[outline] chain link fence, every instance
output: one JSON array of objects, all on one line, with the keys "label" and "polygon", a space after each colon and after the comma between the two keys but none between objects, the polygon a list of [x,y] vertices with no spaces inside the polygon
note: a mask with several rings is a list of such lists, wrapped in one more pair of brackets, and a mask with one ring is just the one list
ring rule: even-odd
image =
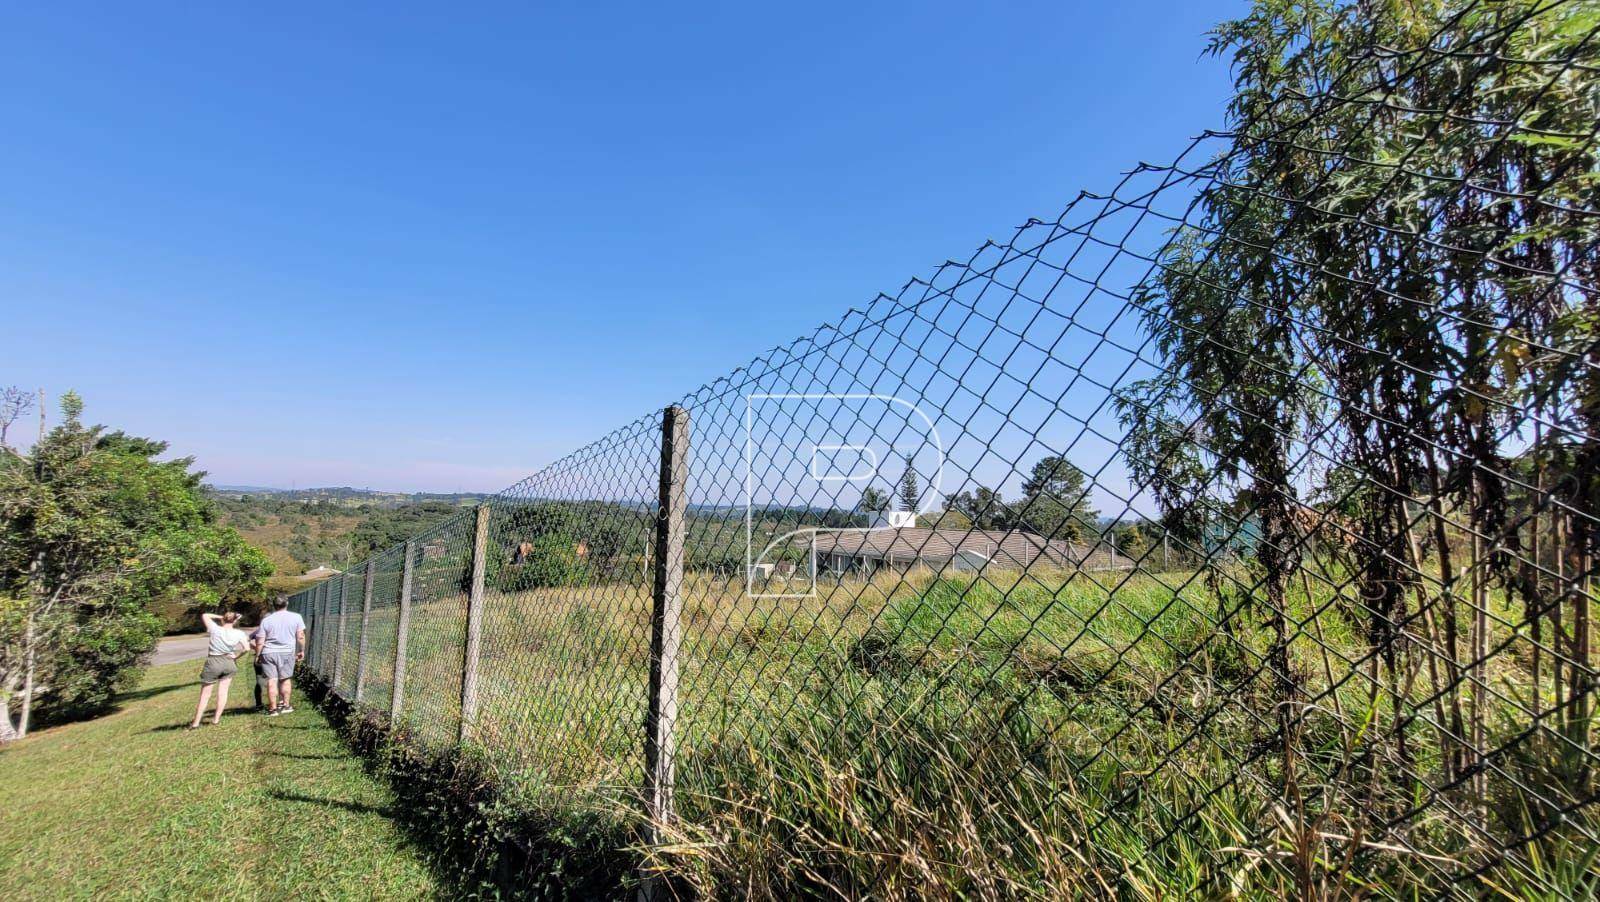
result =
[{"label": "chain link fence", "polygon": [[1363,3],[1278,19],[1261,12],[1218,33],[1242,79],[1230,131],[1205,135],[1172,165],[1137,167],[1108,195],[1092,195],[866,305],[560,460],[481,505],[292,598],[311,626],[310,667],[342,697],[391,720],[426,749],[468,748],[531,804],[641,824],[649,870],[705,894],[963,895],[1422,894],[1594,895],[1599,837],[1592,605],[1600,474],[1596,163],[1600,16],[1592,3],[1435,4],[1415,22]]}]

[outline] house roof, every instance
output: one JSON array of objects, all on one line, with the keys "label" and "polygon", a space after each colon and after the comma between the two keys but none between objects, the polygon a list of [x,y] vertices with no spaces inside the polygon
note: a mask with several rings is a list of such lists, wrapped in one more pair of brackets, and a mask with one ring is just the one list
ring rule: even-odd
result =
[{"label": "house roof", "polygon": [[1061,540],[1052,540],[1023,530],[995,531],[907,527],[841,532],[819,531],[815,538],[817,555],[836,554],[893,561],[912,561],[917,560],[946,561],[962,553],[974,553],[1001,566],[1027,567],[1042,558],[1049,564],[1061,566],[1077,565],[1090,555],[1090,548]]}]

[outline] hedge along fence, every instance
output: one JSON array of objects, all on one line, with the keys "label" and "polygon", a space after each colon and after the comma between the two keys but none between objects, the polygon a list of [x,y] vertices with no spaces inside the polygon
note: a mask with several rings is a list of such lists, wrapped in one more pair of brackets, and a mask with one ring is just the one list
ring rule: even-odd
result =
[{"label": "hedge along fence", "polygon": [[[1309,45],[1228,31],[1246,63],[1340,40],[1345,52],[1245,70],[1233,129],[1203,137],[1172,165],[1139,167],[1106,196],[1091,196],[867,305],[560,460],[484,504],[293,598],[313,630],[310,666],[342,701],[392,726],[406,754],[468,763],[522,827],[630,848],[656,889],[767,895],[833,891],[848,896],[1271,893],[1488,891],[1593,895],[1598,825],[1592,605],[1597,516],[1595,193],[1596,23],[1587,4],[1463,4],[1400,24],[1381,9],[1311,14]],[[1269,90],[1258,81],[1304,70],[1316,76]]]}]

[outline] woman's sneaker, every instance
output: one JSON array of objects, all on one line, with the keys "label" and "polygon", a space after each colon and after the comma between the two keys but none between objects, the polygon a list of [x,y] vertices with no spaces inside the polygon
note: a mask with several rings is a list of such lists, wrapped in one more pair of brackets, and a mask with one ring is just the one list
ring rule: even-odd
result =
[{"label": "woman's sneaker", "polygon": [[271,709],[267,712],[267,716],[273,717],[279,716],[281,710],[277,709]]},{"label": "woman's sneaker", "polygon": [[284,705],[280,707],[279,712],[283,714],[289,714],[294,712],[296,710],[290,705]]}]

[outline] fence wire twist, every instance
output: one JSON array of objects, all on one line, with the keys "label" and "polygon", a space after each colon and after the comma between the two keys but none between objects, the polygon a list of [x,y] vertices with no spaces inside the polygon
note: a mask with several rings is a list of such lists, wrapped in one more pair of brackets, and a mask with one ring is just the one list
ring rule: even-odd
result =
[{"label": "fence wire twist", "polygon": [[[1240,91],[1230,131],[1206,134],[1169,166],[1140,165],[1106,195],[1083,194],[1052,220],[1035,220],[679,400],[688,421],[687,473],[664,479],[662,415],[641,418],[432,530],[292,599],[313,626],[310,666],[346,698],[396,720],[430,749],[466,743],[533,803],[628,817],[650,811],[655,864],[698,889],[829,887],[850,895],[1172,892],[1450,892],[1453,888],[1586,895],[1598,885],[1592,577],[1600,534],[1600,279],[1595,256],[1600,17],[1589,3],[1439,4],[1433,32],[1407,32],[1367,3],[1333,9],[1329,26],[1368,34],[1364,52],[1326,61],[1316,32],[1271,51],[1322,76],[1276,92]],[[641,800],[647,765],[670,781],[670,801]],[[648,719],[670,729],[670,748],[645,748]]]}]

